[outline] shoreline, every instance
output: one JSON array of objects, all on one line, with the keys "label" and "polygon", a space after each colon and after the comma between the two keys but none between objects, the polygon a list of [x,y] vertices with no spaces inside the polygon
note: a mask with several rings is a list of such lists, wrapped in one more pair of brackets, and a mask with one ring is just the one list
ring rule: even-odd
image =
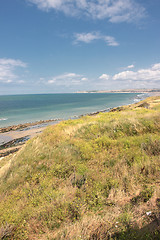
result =
[{"label": "shoreline", "polygon": [[45,125],[43,124],[55,122],[63,120],[64,119],[50,119],[48,120],[41,120],[34,122],[20,123],[21,124],[12,125],[4,127],[0,127],[0,134],[3,133],[11,131],[19,130],[34,126],[41,125]]},{"label": "shoreline", "polygon": [[[8,131],[21,129],[26,127],[38,125],[44,123],[48,123],[53,121],[62,120],[73,119],[78,118],[85,115],[91,115],[97,112],[109,111],[107,110],[111,108],[109,107],[114,107],[113,105],[109,106],[108,104],[108,107],[105,103],[101,105],[103,106],[97,106],[95,109],[92,105],[92,111],[89,107],[89,105],[88,105],[84,107],[84,112],[83,110],[79,111],[76,111],[76,107],[77,109],[80,107],[78,106],[77,105],[73,112],[70,113],[65,115],[66,114],[61,114],[61,110],[60,109],[60,114],[54,114],[54,111],[52,116],[50,113],[50,116],[46,117],[41,114],[39,117],[33,118],[33,116],[29,116],[29,118],[24,118],[20,119],[17,117],[15,121],[8,121],[9,116],[2,116],[0,119],[0,133],[8,132]],[[134,99],[141,100],[143,99],[143,97],[139,97],[139,95],[143,96],[144,95],[148,95],[147,93],[139,92],[135,93],[134,91],[134,96],[127,100],[121,103],[121,105],[124,105],[129,104],[134,102]],[[87,109],[85,112],[85,108],[87,107]],[[97,103],[94,103],[94,107],[96,104]]]},{"label": "shoreline", "polygon": [[[38,120],[34,122],[27,122],[15,124],[2,127],[0,127],[0,134],[3,133],[12,131],[21,130],[25,130],[25,128],[37,126],[41,125],[46,124],[46,126],[50,124],[47,123],[57,122],[66,120],[71,119],[77,119],[84,116],[90,116],[95,115],[101,112],[107,112],[114,108],[118,107],[122,107],[121,106],[117,106],[115,107],[111,107],[104,109],[99,110],[94,112],[90,112],[78,115],[76,115],[72,116],[67,119],[63,119],[59,118],[43,120]],[[141,101],[150,96],[153,96],[147,93],[140,92],[142,93],[138,92],[137,93],[137,98],[134,98],[139,100],[137,102]],[[143,98],[140,98],[139,95],[147,95]],[[125,105],[129,105],[130,103],[126,104],[122,104]],[[134,101],[133,103],[130,104],[134,104]],[[160,96],[160,91],[159,94]]]},{"label": "shoreline", "polygon": [[[17,151],[24,145],[26,141],[40,133],[48,126],[50,125],[54,125],[66,119],[52,119],[48,120],[42,120],[34,122],[21,124],[6,127],[0,128],[0,158],[1,158]],[[80,118],[84,116],[92,116],[105,112],[110,112],[119,111],[123,110],[124,106],[128,106],[133,105],[145,100],[146,98],[154,96],[160,96],[160,92],[156,93],[147,94],[143,99],[139,97],[139,101],[124,105],[105,109],[94,112],[89,113],[80,115],[69,119],[76,119]]]}]

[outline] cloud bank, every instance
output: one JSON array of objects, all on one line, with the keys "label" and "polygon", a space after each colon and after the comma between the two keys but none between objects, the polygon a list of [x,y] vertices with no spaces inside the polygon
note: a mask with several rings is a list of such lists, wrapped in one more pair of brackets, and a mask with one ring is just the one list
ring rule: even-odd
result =
[{"label": "cloud bank", "polygon": [[111,22],[113,23],[124,22],[134,22],[144,17],[145,15],[145,11],[144,7],[135,0],[26,0],[29,2],[33,4],[37,5],[38,8],[45,11],[54,10],[63,12],[67,15],[72,16],[86,16],[93,19],[107,19]]},{"label": "cloud bank", "polygon": [[126,81],[126,80],[137,81],[160,81],[160,63],[156,63],[158,64],[155,64],[149,68],[147,69],[141,69],[137,71],[129,71],[129,70],[118,73],[113,76],[113,80]]},{"label": "cloud bank", "polygon": [[[18,75],[16,73],[17,68],[25,68],[27,66],[26,63],[22,62],[21,60],[9,59],[5,58],[1,58],[0,61],[0,82],[7,83],[9,83],[15,81],[17,78],[18,80]],[[22,82],[22,80],[19,81]]]},{"label": "cloud bank", "polygon": [[55,76],[53,77],[46,83],[51,84],[58,86],[63,86],[70,87],[68,86],[79,85],[83,83],[81,82],[86,82],[88,79],[82,75],[81,75],[74,73],[63,73],[65,74]]},{"label": "cloud bank", "polygon": [[95,89],[100,90],[109,90],[116,89],[137,88],[157,88],[159,87],[160,79],[160,63],[157,63],[148,68],[143,68],[136,71],[129,70],[136,66],[132,65],[128,65],[128,67],[126,67],[126,71],[122,71],[117,73],[113,75],[110,75],[106,73],[101,74],[97,79],[96,77],[88,78],[84,75],[73,73],[75,72],[66,73],[59,75],[53,77],[48,80],[46,79],[42,79],[43,83],[51,86],[51,88],[53,87],[57,87],[60,89],[65,88],[69,90],[69,89],[73,89],[76,91],[80,89],[87,90],[91,90]]},{"label": "cloud bank", "polygon": [[135,67],[134,65],[130,65],[124,68],[127,70],[119,72],[113,75],[109,75],[106,73],[104,73],[98,77],[97,86],[100,90],[110,90],[114,89],[114,90],[118,89],[139,88],[159,88],[160,86],[160,63],[157,63],[148,68],[143,68],[136,71],[134,71],[128,70]]},{"label": "cloud bank", "polygon": [[105,41],[108,46],[118,46],[119,44],[115,39],[114,37],[110,36],[103,35],[98,32],[90,32],[86,33],[75,33],[74,38],[75,38],[74,43],[77,44],[80,42],[89,43],[90,43],[95,40],[101,40]]}]

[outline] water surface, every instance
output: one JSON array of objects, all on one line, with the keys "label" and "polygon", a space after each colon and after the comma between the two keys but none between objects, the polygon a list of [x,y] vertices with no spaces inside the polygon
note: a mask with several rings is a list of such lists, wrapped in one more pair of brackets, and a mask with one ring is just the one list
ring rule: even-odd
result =
[{"label": "water surface", "polygon": [[73,118],[80,115],[98,111],[127,104],[133,103],[137,98],[138,94],[134,93],[73,93],[69,94],[40,94],[22,95],[18,95],[0,96],[0,127],[8,126],[21,123],[32,122],[40,120],[57,119],[64,119]]}]

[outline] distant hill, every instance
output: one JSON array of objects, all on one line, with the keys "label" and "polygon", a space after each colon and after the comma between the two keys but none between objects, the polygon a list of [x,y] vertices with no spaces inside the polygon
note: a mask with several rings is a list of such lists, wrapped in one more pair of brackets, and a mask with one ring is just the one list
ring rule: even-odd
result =
[{"label": "distant hill", "polygon": [[22,149],[15,154],[0,159],[0,239],[27,240],[37,239],[46,240],[96,240],[119,239],[160,239],[160,133],[160,97],[151,97],[141,102],[131,105],[113,109],[109,112],[91,116],[85,116],[79,119],[64,121],[56,125],[47,127],[42,134],[28,141]]},{"label": "distant hill", "polygon": [[99,90],[83,91],[79,91],[76,93],[144,93],[142,92],[147,93],[152,93],[159,92],[160,94],[160,89],[147,89],[143,88],[145,89],[129,89],[113,90]]}]

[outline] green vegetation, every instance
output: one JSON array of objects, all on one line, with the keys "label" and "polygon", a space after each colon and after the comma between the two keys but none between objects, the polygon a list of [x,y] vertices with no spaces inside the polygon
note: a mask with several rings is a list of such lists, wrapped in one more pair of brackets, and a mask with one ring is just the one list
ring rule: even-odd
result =
[{"label": "green vegetation", "polygon": [[18,153],[4,158],[0,162],[0,239],[14,239],[19,240],[26,239],[57,240],[61,239],[74,240],[140,239],[160,239],[159,217],[160,197],[160,97],[151,97],[142,102],[107,113],[103,113],[93,116],[86,116],[76,120],[63,121],[55,126],[50,126],[40,135],[28,141]]}]

